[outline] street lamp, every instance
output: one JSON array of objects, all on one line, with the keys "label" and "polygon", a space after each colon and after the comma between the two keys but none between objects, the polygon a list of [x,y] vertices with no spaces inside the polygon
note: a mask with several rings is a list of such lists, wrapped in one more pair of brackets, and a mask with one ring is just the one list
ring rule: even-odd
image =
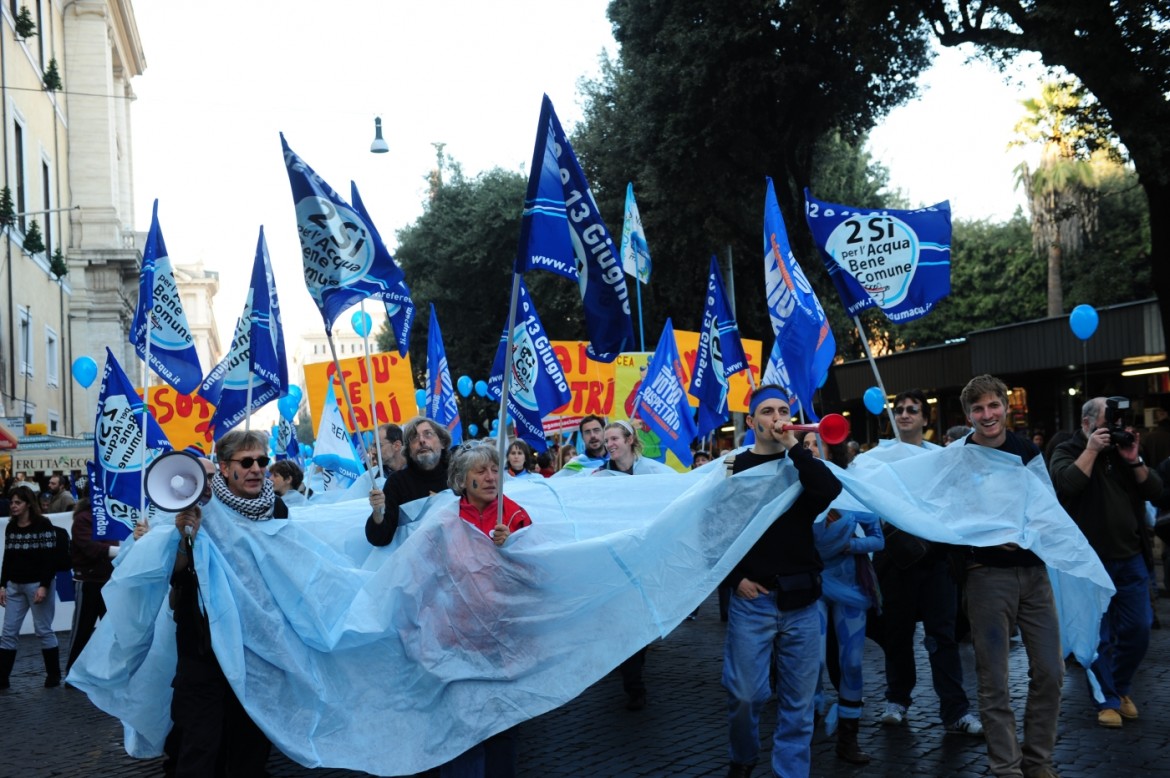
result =
[{"label": "street lamp", "polygon": [[382,133],[382,121],[380,117],[375,117],[375,137],[370,146],[370,152],[378,154],[388,152],[389,148],[387,143],[384,139]]}]

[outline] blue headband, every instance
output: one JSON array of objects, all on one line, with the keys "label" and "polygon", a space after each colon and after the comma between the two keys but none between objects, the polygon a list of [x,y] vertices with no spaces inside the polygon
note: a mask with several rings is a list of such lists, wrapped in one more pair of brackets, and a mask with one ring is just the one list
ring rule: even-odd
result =
[{"label": "blue headband", "polygon": [[775,399],[782,401],[789,405],[789,398],[787,394],[778,388],[772,387],[762,387],[753,393],[749,407],[749,415],[754,416],[757,409],[760,403],[766,400]]}]

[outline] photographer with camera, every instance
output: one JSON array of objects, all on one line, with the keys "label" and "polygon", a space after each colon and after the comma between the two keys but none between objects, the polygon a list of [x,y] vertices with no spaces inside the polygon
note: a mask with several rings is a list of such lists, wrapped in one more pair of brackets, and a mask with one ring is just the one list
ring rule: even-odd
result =
[{"label": "photographer with camera", "polygon": [[1128,399],[1123,397],[1095,398],[1086,402],[1082,410],[1082,429],[1054,451],[1049,469],[1059,499],[1096,552],[1117,590],[1101,622],[1098,658],[1088,671],[1095,677],[1105,698],[1098,706],[1098,724],[1108,728],[1121,728],[1123,719],[1138,719],[1139,712],[1131,696],[1133,678],[1148,648],[1152,616],[1149,594],[1149,573],[1143,557],[1144,502],[1158,497],[1162,490],[1162,479],[1141,458],[1138,438],[1127,425]]}]

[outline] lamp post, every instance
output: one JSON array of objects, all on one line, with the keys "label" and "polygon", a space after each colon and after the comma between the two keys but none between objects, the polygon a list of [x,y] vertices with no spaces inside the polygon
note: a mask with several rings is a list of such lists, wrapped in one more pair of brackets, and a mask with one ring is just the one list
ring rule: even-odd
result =
[{"label": "lamp post", "polygon": [[376,154],[387,153],[389,150],[388,144],[384,139],[382,133],[382,121],[380,117],[375,117],[375,137],[370,146],[370,152]]}]

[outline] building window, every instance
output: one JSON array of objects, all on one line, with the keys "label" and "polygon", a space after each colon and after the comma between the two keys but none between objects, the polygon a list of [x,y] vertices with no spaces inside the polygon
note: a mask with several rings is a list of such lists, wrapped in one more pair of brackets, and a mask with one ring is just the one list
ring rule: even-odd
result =
[{"label": "building window", "polygon": [[51,435],[56,435],[60,434],[60,419],[58,413],[51,410],[47,412],[47,432]]},{"label": "building window", "polygon": [[47,260],[51,260],[53,253],[53,214],[47,212],[53,208],[52,197],[51,175],[49,162],[42,160],[43,207],[46,211],[43,222],[44,226],[43,232],[46,249],[45,255]]},{"label": "building window", "polygon": [[21,374],[28,375],[33,375],[32,331],[31,314],[29,308],[19,308],[19,323],[18,344]]},{"label": "building window", "polygon": [[45,330],[46,334],[46,379],[48,386],[53,387],[59,386],[59,341],[57,333],[53,330],[46,326]]},{"label": "building window", "polygon": [[13,131],[15,180],[15,204],[17,213],[21,214],[17,221],[19,230],[23,233],[27,231],[26,218],[23,214],[27,211],[26,186],[24,164],[24,149],[23,128],[22,124],[14,119]]}]

